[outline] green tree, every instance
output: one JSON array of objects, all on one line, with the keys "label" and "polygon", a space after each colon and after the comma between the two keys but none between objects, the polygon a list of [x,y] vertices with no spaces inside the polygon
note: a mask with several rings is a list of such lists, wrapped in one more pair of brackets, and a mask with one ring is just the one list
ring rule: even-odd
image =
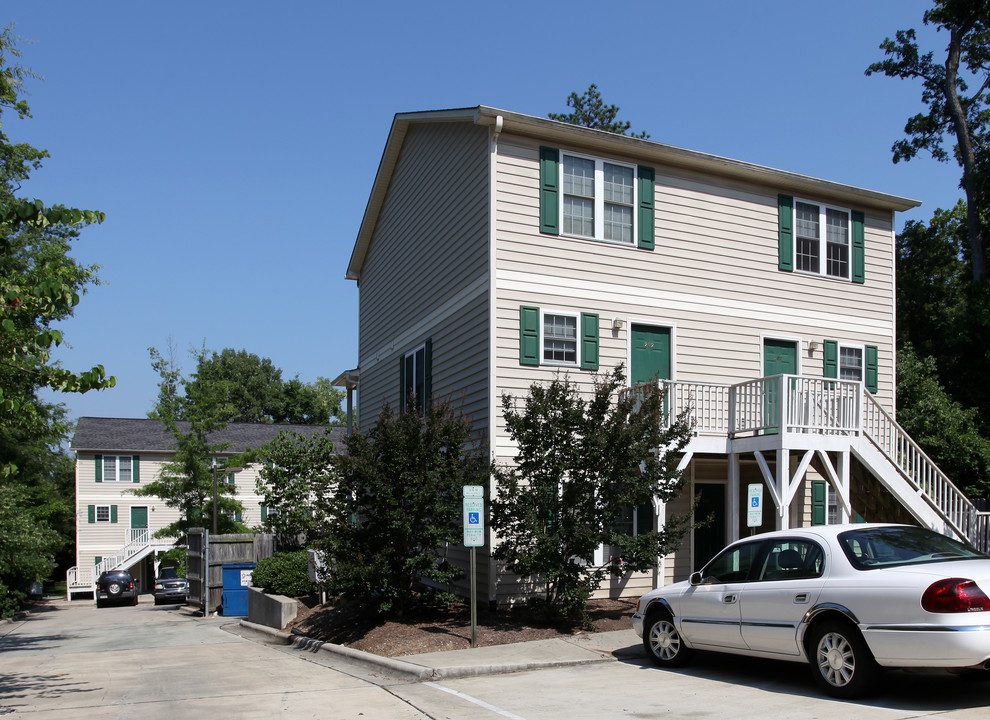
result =
[{"label": "green tree", "polygon": [[[501,541],[494,554],[512,573],[544,583],[546,608],[549,613],[585,619],[587,601],[609,574],[618,575],[629,570],[644,571],[655,567],[658,558],[676,547],[687,530],[685,518],[671,518],[664,527],[640,528],[636,535],[618,525],[623,514],[646,505],[651,508],[654,498],[666,502],[680,494],[684,477],[676,469],[677,455],[687,443],[690,429],[685,415],[667,424],[663,393],[655,381],[641,399],[618,392],[625,386],[622,367],[598,377],[591,397],[587,399],[567,377],[531,386],[521,411],[511,395],[502,396],[503,415],[508,433],[518,448],[514,463],[493,467],[498,493],[492,504],[491,524]],[[594,566],[595,551],[603,544],[621,548],[621,558],[607,558],[604,565]]]},{"label": "green tree", "polygon": [[329,496],[335,491],[337,477],[334,444],[328,434],[307,437],[294,433],[282,433],[264,448],[265,466],[261,469],[256,491],[263,499],[268,514],[263,521],[263,529],[278,536],[283,545],[290,546],[301,541],[306,546],[315,539],[320,524],[313,512],[313,498]]},{"label": "green tree", "polygon": [[[548,118],[555,120],[623,135],[628,134],[631,127],[631,122],[617,120],[617,116],[620,109],[616,104],[606,105],[601,96],[596,84],[592,83],[586,91],[580,96],[574,91],[569,95],[566,103],[573,111],[569,113],[549,113]],[[651,136],[645,132],[631,134],[632,137],[645,139]]]},{"label": "green tree", "polygon": [[[161,391],[161,385],[170,386],[174,379],[169,362],[162,362],[161,355],[152,348],[153,365],[158,369],[161,378],[159,401],[151,415],[165,423],[175,440],[175,453],[171,461],[163,464],[158,478],[134,491],[136,495],[158,497],[168,506],[180,511],[180,517],[154,534],[158,537],[184,538],[191,527],[216,528],[217,533],[243,532],[248,529],[232,518],[243,511],[243,506],[236,498],[236,487],[226,473],[214,474],[214,466],[230,447],[230,442],[214,442],[215,433],[225,427],[226,404],[221,389],[206,384],[186,385],[182,406],[182,420],[175,416],[175,405],[168,393]],[[245,456],[228,456],[228,466],[233,467],[246,460]],[[214,515],[214,498],[218,509]]]},{"label": "green tree", "polygon": [[440,585],[454,581],[461,573],[443,558],[444,546],[460,542],[463,485],[482,484],[487,476],[486,462],[479,451],[472,450],[470,424],[446,402],[435,401],[422,417],[413,412],[396,413],[386,404],[368,434],[355,433],[346,437],[347,453],[338,457],[339,477],[336,492],[315,498],[318,515],[327,519],[320,546],[324,556],[327,591],[386,613],[403,616],[416,598],[418,583],[424,579]]},{"label": "green tree", "polygon": [[152,361],[164,381],[160,385],[159,405],[165,405],[182,420],[189,409],[187,401],[180,393],[180,386],[184,387],[186,395],[208,385],[223,398],[222,418],[225,422],[266,423],[284,423],[322,425],[334,423],[341,412],[342,392],[331,387],[329,380],[320,376],[315,383],[303,383],[298,376],[287,381],[282,379],[282,372],[271,360],[246,351],[227,348],[218,353],[207,351],[205,347],[195,353],[196,371],[184,380],[175,360],[172,347],[167,357],[152,348]]},{"label": "green tree", "polygon": [[[887,58],[869,66],[865,74],[882,73],[888,76],[922,80],[922,99],[928,110],[910,117],[905,127],[906,137],[893,145],[893,162],[912,159],[923,149],[940,161],[948,161],[951,155],[962,168],[961,186],[966,193],[966,249],[970,259],[973,280],[980,283],[986,274],[986,228],[980,216],[987,211],[987,188],[990,181],[988,126],[990,119],[987,91],[990,86],[990,3],[985,0],[935,0],[933,7],[924,13],[923,22],[949,34],[944,61],[936,61],[934,52],[921,52],[914,29],[898,30],[893,41],[888,37],[880,46]],[[945,148],[946,138],[953,138],[951,151]]]},{"label": "green tree", "polygon": [[898,374],[897,380],[898,422],[962,491],[971,497],[990,498],[990,440],[980,434],[976,410],[964,407],[948,395],[939,383],[935,362],[932,357],[919,358],[911,345],[907,344],[897,352]]},{"label": "green tree", "polygon": [[909,343],[920,358],[932,357],[947,394],[962,406],[977,409],[977,421],[984,435],[990,434],[990,390],[985,381],[985,370],[990,362],[990,283],[973,284],[965,248],[966,226],[966,205],[961,201],[952,211],[936,210],[929,224],[911,221],[897,237],[897,317],[898,345],[905,348]]},{"label": "green tree", "polygon": [[[74,518],[72,491],[66,488],[65,460],[59,447],[69,432],[62,406],[42,401],[38,394],[44,388],[64,392],[81,392],[112,387],[116,379],[107,376],[102,365],[83,372],[70,371],[52,360],[51,353],[62,341],[62,333],[54,326],[72,315],[86,286],[96,282],[95,267],[81,266],[67,254],[81,227],[104,220],[103,213],[53,205],[20,196],[21,187],[49,154],[26,143],[14,142],[0,129],[0,613],[7,614],[26,596],[27,582],[48,577],[59,553],[68,554],[67,530]],[[22,119],[31,118],[30,107],[22,96],[24,81],[35,76],[21,65],[11,25],[0,31],[0,118],[6,110]]]}]

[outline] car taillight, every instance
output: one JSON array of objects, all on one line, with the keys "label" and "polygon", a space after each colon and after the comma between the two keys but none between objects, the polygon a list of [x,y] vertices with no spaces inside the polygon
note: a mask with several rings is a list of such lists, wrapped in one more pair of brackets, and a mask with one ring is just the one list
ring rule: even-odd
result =
[{"label": "car taillight", "polygon": [[936,613],[959,613],[985,611],[990,611],[990,599],[977,585],[974,581],[962,578],[948,578],[934,583],[924,592],[922,599],[922,606],[926,611]]}]

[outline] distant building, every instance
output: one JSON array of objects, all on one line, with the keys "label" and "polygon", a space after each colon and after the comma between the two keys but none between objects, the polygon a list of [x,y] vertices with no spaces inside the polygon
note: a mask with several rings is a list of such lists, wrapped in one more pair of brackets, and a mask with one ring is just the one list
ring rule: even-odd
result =
[{"label": "distant building", "polygon": [[[180,518],[180,510],[165,505],[159,498],[133,495],[133,490],[158,478],[163,464],[174,459],[175,439],[164,423],[158,420],[83,417],[79,419],[71,447],[76,454],[76,566],[68,572],[68,592],[90,590],[95,579],[104,569],[129,569],[143,590],[150,589],[157,571],[159,555],[172,547],[175,540],[154,538],[154,533]],[[313,437],[326,431],[325,426],[231,423],[210,437],[211,444],[230,443],[217,459],[263,446],[284,431]],[[261,465],[250,465],[241,472],[220,476],[236,485],[238,499],[245,508],[234,519],[250,527],[260,526],[268,513],[255,489]],[[343,428],[333,428],[335,440],[343,441]],[[188,427],[188,423],[179,423],[180,430]]]}]

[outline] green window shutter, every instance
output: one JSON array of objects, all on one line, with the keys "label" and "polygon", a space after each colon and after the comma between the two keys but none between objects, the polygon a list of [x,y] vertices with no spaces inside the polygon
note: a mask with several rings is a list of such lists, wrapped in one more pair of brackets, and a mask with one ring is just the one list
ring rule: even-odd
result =
[{"label": "green window shutter", "polygon": [[111,505],[110,508],[111,513],[110,514],[110,523],[118,523],[118,505]]},{"label": "green window shutter", "polygon": [[425,340],[424,355],[424,387],[423,391],[424,397],[424,407],[428,412],[432,406],[432,339]]},{"label": "green window shutter", "polygon": [[520,306],[520,364],[538,366],[540,357],[540,333],[539,328],[540,312],[538,307],[526,306]]},{"label": "green window shutter", "polygon": [[540,233],[559,235],[559,151],[555,148],[541,146],[539,150],[540,154]]},{"label": "green window shutter", "polygon": [[103,455],[95,455],[95,480],[98,484],[102,482],[103,466]]},{"label": "green window shutter", "polygon": [[242,514],[241,510],[236,510],[235,513],[234,518],[237,523],[241,522],[242,518]]},{"label": "green window shutter", "polygon": [[581,368],[588,370],[598,370],[599,366],[599,315],[595,313],[581,313]]},{"label": "green window shutter", "polygon": [[655,246],[655,172],[653,168],[644,166],[638,166],[639,186],[639,214],[638,218],[639,230],[638,247],[647,250],[653,250]]},{"label": "green window shutter", "polygon": [[838,342],[834,340],[824,340],[824,359],[823,376],[826,378],[838,378]]},{"label": "green window shutter", "polygon": [[865,282],[865,216],[863,212],[854,210],[851,214],[852,228],[852,282],[861,284]]},{"label": "green window shutter", "polygon": [[778,241],[779,269],[783,271],[793,271],[794,267],[793,259],[794,255],[793,210],[793,196],[779,194],[778,199]]},{"label": "green window shutter", "polygon": [[400,354],[399,361],[399,375],[400,383],[399,404],[398,406],[399,412],[403,412],[406,408],[407,402],[408,390],[406,386],[405,373],[405,356]]},{"label": "green window shutter", "polygon": [[865,348],[865,384],[867,389],[874,394],[878,392],[878,347],[874,345],[867,345]]},{"label": "green window shutter", "polygon": [[102,562],[103,557],[101,556],[94,556],[94,567],[98,565]]},{"label": "green window shutter", "polygon": [[95,517],[95,505],[88,505],[87,510],[87,522],[91,524],[96,522]]},{"label": "green window shutter", "polygon": [[139,468],[140,458],[137,454],[132,457],[132,479],[133,483],[140,483],[140,477]]},{"label": "green window shutter", "polygon": [[827,489],[826,482],[821,480],[815,480],[811,482],[812,489],[812,501],[811,506],[812,512],[811,525],[825,525],[827,520]]},{"label": "green window shutter", "polygon": [[262,522],[266,521],[268,509],[266,505],[261,505],[261,518]]}]

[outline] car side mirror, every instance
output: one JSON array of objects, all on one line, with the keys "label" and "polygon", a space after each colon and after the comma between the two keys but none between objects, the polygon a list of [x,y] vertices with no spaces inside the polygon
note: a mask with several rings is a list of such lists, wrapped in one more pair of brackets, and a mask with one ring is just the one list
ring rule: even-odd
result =
[{"label": "car side mirror", "polygon": [[690,585],[695,586],[702,584],[702,575],[700,571],[696,571],[690,575],[689,580]]}]

